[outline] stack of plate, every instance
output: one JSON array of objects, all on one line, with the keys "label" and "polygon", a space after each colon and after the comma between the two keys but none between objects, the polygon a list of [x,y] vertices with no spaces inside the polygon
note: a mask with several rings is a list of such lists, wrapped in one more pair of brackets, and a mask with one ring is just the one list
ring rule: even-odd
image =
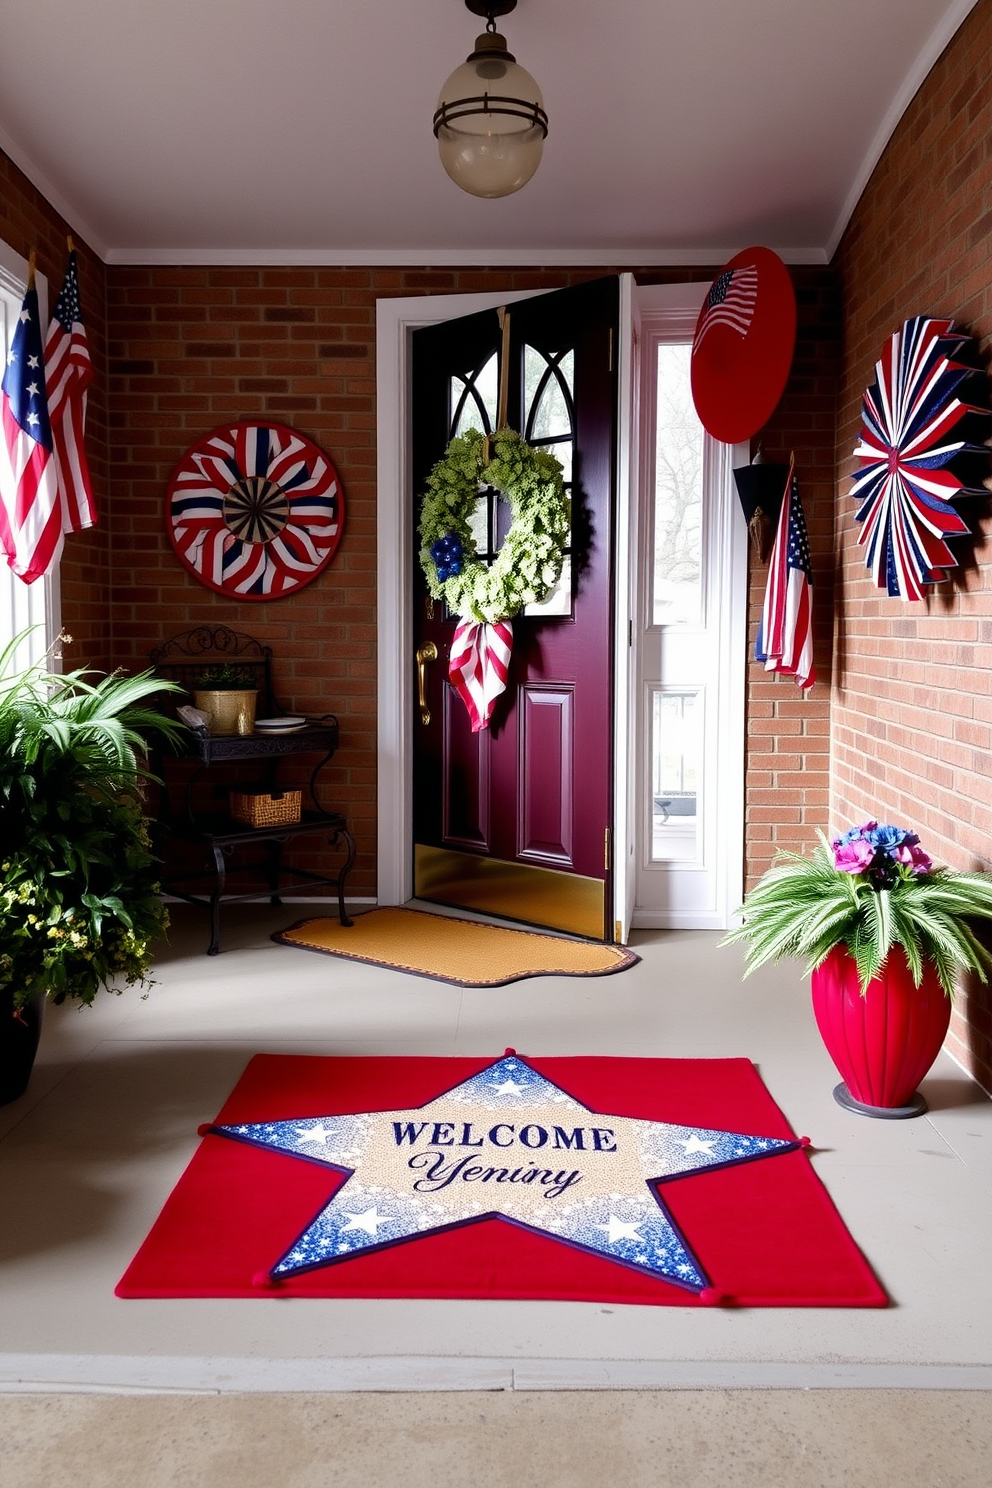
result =
[{"label": "stack of plate", "polygon": [[280,733],[302,728],[306,726],[307,720],[305,716],[297,715],[283,717],[256,719],[254,728],[258,732],[265,732]]}]

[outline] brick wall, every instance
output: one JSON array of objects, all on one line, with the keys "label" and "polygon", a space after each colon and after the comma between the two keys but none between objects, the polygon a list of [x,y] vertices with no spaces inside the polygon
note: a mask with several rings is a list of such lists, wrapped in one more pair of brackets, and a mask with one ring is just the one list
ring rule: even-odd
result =
[{"label": "brick wall", "polygon": [[[808,527],[813,581],[814,659],[817,679],[812,689],[803,692],[791,677],[766,673],[762,665],[750,660],[747,702],[746,818],[746,879],[748,888],[766,870],[778,849],[807,850],[815,841],[815,829],[827,826],[833,610],[834,451],[840,314],[838,286],[835,274],[797,268],[792,271],[797,297],[798,324],[796,352],[789,384],[770,424],[751,442],[755,449],[760,442],[765,458],[786,463],[794,452],[803,508]],[[751,552],[749,656],[753,657],[768,571]]]},{"label": "brick wall", "polygon": [[[992,0],[981,0],[924,83],[870,180],[835,259],[843,285],[844,349],[838,412],[836,655],[833,694],[832,821],[842,827],[871,815],[916,826],[934,858],[959,869],[992,868],[992,515],[987,499],[961,505],[975,535],[953,544],[961,565],[922,602],[903,603],[874,588],[863,564],[849,492],[862,395],[887,337],[908,317],[924,314],[951,317],[977,338],[987,367],[992,343]],[[992,1091],[992,1017],[988,995],[970,987],[957,1002],[948,1048]]]},{"label": "brick wall", "polygon": [[72,536],[66,544],[60,570],[64,622],[75,641],[66,654],[66,666],[84,665],[108,668],[112,657],[109,591],[110,532],[106,516],[108,500],[107,457],[107,412],[105,268],[70,223],[65,222],[4,153],[0,151],[0,237],[25,258],[36,248],[38,271],[48,278],[50,312],[65,272],[67,256],[66,234],[73,233],[78,259],[81,299],[95,376],[88,403],[88,450],[100,523],[96,527]]}]

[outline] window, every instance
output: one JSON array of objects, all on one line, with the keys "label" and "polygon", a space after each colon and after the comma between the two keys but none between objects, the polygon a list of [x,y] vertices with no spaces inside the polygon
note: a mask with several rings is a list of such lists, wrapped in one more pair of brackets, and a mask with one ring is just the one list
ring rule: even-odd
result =
[{"label": "window", "polygon": [[[574,353],[570,348],[558,353],[544,353],[527,344],[524,349],[525,440],[532,446],[543,449],[558,459],[563,468],[563,484],[570,497],[574,496],[573,473],[573,452],[575,439],[574,390]],[[572,564],[572,540],[570,532],[566,543],[561,574],[555,586],[542,601],[526,606],[524,612],[528,616],[546,618],[571,615],[573,591]]]},{"label": "window", "polygon": [[744,542],[732,476],[733,450],[706,435],[694,407],[691,389],[691,345],[699,307],[675,297],[685,289],[663,286],[670,300],[642,306],[640,350],[640,488],[641,576],[639,614],[639,766],[642,795],[638,905],[662,916],[661,924],[677,912],[680,922],[692,923],[690,912],[715,916],[719,862],[730,859],[730,801],[738,801],[739,740],[736,735],[737,701],[743,699],[743,606]]},{"label": "window", "polygon": [[[58,633],[60,626],[57,570],[40,580],[28,585],[13,574],[6,562],[5,555],[0,554],[0,652],[15,636],[31,627],[36,627],[18,649],[13,663],[15,667],[24,667],[43,656]],[[27,284],[28,263],[0,240],[0,333],[4,368]],[[43,327],[47,319],[47,283],[39,274],[36,279]]]},{"label": "window", "polygon": [[700,623],[702,549],[703,431],[692,400],[690,381],[691,346],[686,343],[658,343],[655,415],[655,496],[653,529],[654,555],[652,574],[652,618],[655,625]]},{"label": "window", "polygon": [[[574,355],[572,349],[546,354],[527,344],[523,349],[523,437],[532,447],[544,449],[562,463],[564,488],[571,494],[575,429],[574,406]],[[451,376],[449,387],[449,437],[460,436],[473,429],[485,434],[493,432],[498,418],[499,355],[494,352],[480,367]],[[494,562],[509,528],[509,507],[506,499],[490,488],[481,490],[469,524],[479,557],[490,566]],[[572,616],[572,551],[570,534],[564,552],[562,572],[556,585],[542,601],[525,606],[524,615],[543,619]]]}]

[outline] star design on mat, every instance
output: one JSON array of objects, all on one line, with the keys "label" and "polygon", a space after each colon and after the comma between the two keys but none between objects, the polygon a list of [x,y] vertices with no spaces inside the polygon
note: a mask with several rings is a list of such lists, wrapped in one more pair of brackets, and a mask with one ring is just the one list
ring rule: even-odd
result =
[{"label": "star design on mat", "polygon": [[355,1214],[345,1211],[348,1222],[343,1228],[343,1232],[355,1230],[361,1230],[366,1234],[375,1237],[381,1225],[396,1222],[388,1216],[380,1216],[375,1205],[373,1207],[361,1214]]},{"label": "star design on mat", "polygon": [[633,1240],[641,1243],[642,1238],[638,1223],[624,1223],[611,1212],[608,1224],[595,1226],[599,1229],[604,1230],[608,1236],[608,1243],[611,1247],[621,1240]]},{"label": "star design on mat", "polygon": [[320,1144],[326,1148],[336,1129],[334,1125],[327,1127],[321,1122],[311,1128],[297,1127],[297,1134],[300,1142]]},{"label": "star design on mat", "polygon": [[795,1149],[797,1141],[593,1112],[514,1053],[507,1055],[419,1107],[211,1127],[213,1133],[330,1167],[347,1175],[344,1183],[267,1274],[274,1280],[342,1261],[382,1247],[494,1216],[698,1293],[708,1285],[704,1271],[670,1217],[654,1185],[665,1179],[740,1163]]},{"label": "star design on mat", "polygon": [[713,1140],[703,1140],[698,1134],[695,1133],[686,1141],[682,1143],[684,1151],[687,1156],[696,1153],[708,1155],[712,1155],[712,1151],[714,1144]]}]

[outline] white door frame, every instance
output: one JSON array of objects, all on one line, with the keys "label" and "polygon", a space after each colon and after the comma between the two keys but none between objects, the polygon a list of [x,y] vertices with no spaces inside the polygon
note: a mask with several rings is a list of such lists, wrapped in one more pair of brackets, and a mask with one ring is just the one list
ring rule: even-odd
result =
[{"label": "white door frame", "polygon": [[[410,447],[409,349],[412,330],[551,291],[525,291],[384,299],[377,301],[377,723],[377,902],[381,905],[403,904],[413,895],[411,762],[414,697],[408,668],[413,666],[413,630],[411,605],[412,533]],[[631,467],[636,441],[636,392],[633,349],[638,291],[630,274],[620,275],[619,405],[615,575],[614,794],[614,907],[616,939],[627,939],[634,905],[636,788],[632,726],[636,702],[632,670],[636,657],[629,643],[632,606],[637,588],[637,538]]]},{"label": "white door frame", "polygon": [[412,546],[410,444],[409,351],[412,330],[491,308],[548,291],[489,293],[383,299],[377,301],[377,709],[378,715],[377,904],[400,905],[412,897],[412,796],[410,770],[412,746],[412,691],[409,668],[414,664],[411,602]]}]

